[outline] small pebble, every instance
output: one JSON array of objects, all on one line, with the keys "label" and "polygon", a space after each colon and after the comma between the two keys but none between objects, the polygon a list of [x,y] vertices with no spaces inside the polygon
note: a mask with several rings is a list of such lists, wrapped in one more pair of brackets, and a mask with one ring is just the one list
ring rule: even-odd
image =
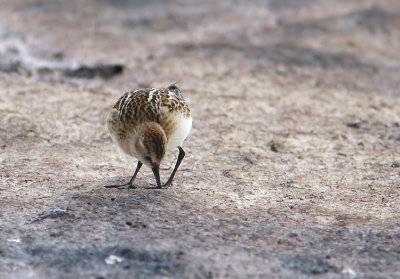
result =
[{"label": "small pebble", "polygon": [[110,255],[105,259],[105,263],[109,265],[110,265],[122,262],[124,259],[121,257],[114,255]]},{"label": "small pebble", "polygon": [[346,126],[353,128],[360,128],[361,121],[359,120],[355,120],[355,121],[347,123],[346,122]]},{"label": "small pebble", "polygon": [[345,274],[349,275],[350,278],[354,278],[357,277],[357,273],[352,269],[350,268],[346,268],[342,270],[342,273]]},{"label": "small pebble", "polygon": [[270,145],[270,150],[274,152],[279,152],[278,144],[274,142],[273,141]]}]

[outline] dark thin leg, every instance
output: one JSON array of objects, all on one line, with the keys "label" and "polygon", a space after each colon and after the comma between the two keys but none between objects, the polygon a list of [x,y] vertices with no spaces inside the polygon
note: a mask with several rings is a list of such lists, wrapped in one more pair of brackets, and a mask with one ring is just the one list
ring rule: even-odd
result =
[{"label": "dark thin leg", "polygon": [[159,171],[159,167],[156,167],[152,169],[157,182],[157,186],[155,187],[148,187],[145,189],[156,189],[167,188],[172,185],[172,182],[177,170],[179,167],[185,155],[185,153],[182,147],[178,147],[179,151],[179,153],[177,161],[173,171],[167,182],[163,185],[161,186],[160,182]]},{"label": "dark thin leg", "polygon": [[165,188],[167,188],[172,185],[172,182],[177,170],[179,167],[185,155],[185,153],[183,149],[179,145],[178,150],[179,148],[179,153],[177,161],[175,167],[168,180],[162,187]]},{"label": "dark thin leg", "polygon": [[159,171],[159,166],[157,166],[152,168],[153,173],[156,180],[157,186],[153,187],[146,187],[146,189],[161,189],[162,186],[161,185]]},{"label": "dark thin leg", "polygon": [[136,187],[133,183],[134,180],[142,165],[143,165],[141,161],[138,161],[137,167],[134,174],[128,183],[120,185],[108,185],[104,187],[109,188],[116,188],[121,189],[136,188]]}]

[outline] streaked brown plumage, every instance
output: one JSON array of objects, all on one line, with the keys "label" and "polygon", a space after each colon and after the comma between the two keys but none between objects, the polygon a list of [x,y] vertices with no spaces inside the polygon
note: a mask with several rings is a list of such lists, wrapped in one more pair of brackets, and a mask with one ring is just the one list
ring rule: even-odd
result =
[{"label": "streaked brown plumage", "polygon": [[[138,164],[135,172],[131,179],[127,184],[121,185],[111,185],[105,187],[109,188],[136,188],[133,182],[142,164],[147,165],[152,168],[157,184],[157,188],[167,187],[171,185],[174,176],[185,154],[182,148],[182,144],[190,132],[192,121],[190,110],[179,89],[175,84],[163,89],[151,88],[141,89],[131,92],[125,93],[115,104],[107,120],[108,128],[115,143],[126,153],[138,159]],[[159,175],[159,166],[167,150],[173,149],[178,147],[179,151],[178,160],[170,177],[165,184],[161,186]]]}]

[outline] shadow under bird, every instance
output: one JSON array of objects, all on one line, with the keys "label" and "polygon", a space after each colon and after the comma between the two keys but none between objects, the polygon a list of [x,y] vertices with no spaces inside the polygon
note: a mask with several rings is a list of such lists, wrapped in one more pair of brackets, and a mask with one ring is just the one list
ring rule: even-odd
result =
[{"label": "shadow under bird", "polygon": [[[157,186],[147,188],[166,188],[171,185],[176,172],[184,157],[185,153],[182,147],[184,141],[188,136],[192,126],[192,119],[190,114],[190,110],[179,88],[174,83],[166,88],[159,89],[155,88],[151,88],[139,89],[135,91],[126,93],[116,102],[107,120],[107,124],[113,140],[124,152],[138,159],[137,167],[132,177],[128,183],[121,185],[107,185],[106,188],[117,188],[121,189],[130,188],[137,188],[133,183],[136,176],[143,164],[151,167],[156,180]],[[161,162],[167,150],[179,149],[179,154],[174,168],[169,178],[165,184],[161,185],[159,171]]]}]

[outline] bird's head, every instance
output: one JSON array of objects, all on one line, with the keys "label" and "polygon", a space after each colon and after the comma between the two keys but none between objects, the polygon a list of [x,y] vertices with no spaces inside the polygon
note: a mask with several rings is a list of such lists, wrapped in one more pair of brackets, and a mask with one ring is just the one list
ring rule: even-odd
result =
[{"label": "bird's head", "polygon": [[169,91],[175,94],[175,96],[179,98],[183,98],[182,94],[180,90],[176,84],[177,83],[174,83],[167,87],[168,91]]},{"label": "bird's head", "polygon": [[162,128],[158,123],[151,122],[144,125],[142,132],[142,136],[139,144],[139,149],[142,156],[141,161],[145,164],[153,168],[159,166],[166,152],[167,143],[167,139],[165,134]]}]

